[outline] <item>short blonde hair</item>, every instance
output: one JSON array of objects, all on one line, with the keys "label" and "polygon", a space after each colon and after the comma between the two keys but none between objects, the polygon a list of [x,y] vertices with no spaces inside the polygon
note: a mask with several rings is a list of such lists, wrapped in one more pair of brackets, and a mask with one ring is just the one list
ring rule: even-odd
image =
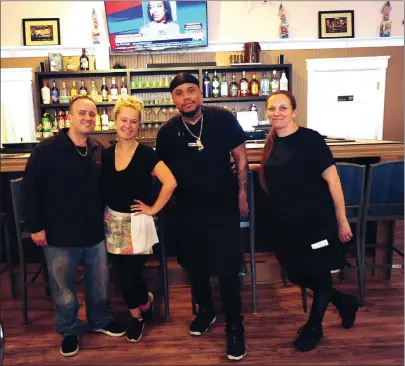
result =
[{"label": "short blonde hair", "polygon": [[144,108],[144,104],[142,100],[131,96],[127,96],[124,100],[124,98],[120,98],[115,104],[113,111],[116,120],[118,115],[123,107],[130,107],[134,109],[135,110],[140,111],[140,115],[142,116],[142,112]]}]

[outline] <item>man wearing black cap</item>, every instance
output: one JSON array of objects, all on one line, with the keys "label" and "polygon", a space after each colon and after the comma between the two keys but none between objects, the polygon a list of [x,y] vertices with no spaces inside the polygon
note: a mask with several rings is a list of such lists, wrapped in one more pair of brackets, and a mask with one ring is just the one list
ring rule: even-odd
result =
[{"label": "man wearing black cap", "polygon": [[[172,171],[178,183],[175,195],[177,256],[180,265],[189,272],[194,297],[199,307],[198,315],[190,325],[190,334],[197,336],[203,335],[216,320],[211,294],[210,276],[219,276],[222,304],[226,319],[227,355],[230,360],[241,360],[245,355],[244,328],[242,322],[240,288],[238,273],[241,267],[242,255],[240,245],[240,217],[247,217],[248,212],[247,197],[247,188],[248,166],[244,132],[232,113],[222,108],[202,106],[202,96],[198,81],[192,74],[180,73],[172,81],[170,85],[173,101],[180,113],[168,121],[160,130],[157,137],[156,148],[159,155]],[[238,179],[235,179],[230,162],[230,152],[235,160]]]}]

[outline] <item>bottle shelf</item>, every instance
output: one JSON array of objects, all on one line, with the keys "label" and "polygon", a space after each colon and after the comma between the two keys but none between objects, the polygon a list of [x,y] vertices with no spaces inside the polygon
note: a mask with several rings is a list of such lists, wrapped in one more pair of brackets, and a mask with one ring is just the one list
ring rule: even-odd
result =
[{"label": "bottle shelf", "polygon": [[160,107],[164,108],[162,107],[175,107],[175,105],[173,104],[148,104],[144,105],[144,108],[149,108]]},{"label": "bottle shelf", "polygon": [[144,93],[148,93],[148,92],[152,93],[157,92],[169,92],[170,90],[170,88],[168,87],[152,87],[148,88],[131,88],[131,92]]},{"label": "bottle shelf", "polygon": [[[40,108],[54,109],[67,108],[69,107],[69,103],[51,103],[49,104],[40,104]],[[99,102],[95,104],[98,106],[114,106],[115,104],[115,102]]]},{"label": "bottle shelf", "polygon": [[267,100],[267,96],[249,96],[245,97],[220,97],[212,98],[214,97],[208,98],[203,98],[203,101],[208,103],[223,102],[236,102],[236,103],[240,102],[259,101],[265,101]]}]

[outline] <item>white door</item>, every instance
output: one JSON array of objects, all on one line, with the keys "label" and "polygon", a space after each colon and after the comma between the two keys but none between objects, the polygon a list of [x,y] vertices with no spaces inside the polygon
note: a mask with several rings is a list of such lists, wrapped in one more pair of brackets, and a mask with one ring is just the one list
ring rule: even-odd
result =
[{"label": "white door", "polygon": [[378,124],[379,114],[377,109],[379,106],[377,102],[378,90],[378,82],[379,72],[376,70],[357,70],[355,71],[326,71],[314,73],[311,82],[312,86],[311,99],[311,104],[309,105],[307,125],[325,135],[337,137],[361,139],[378,139]]}]

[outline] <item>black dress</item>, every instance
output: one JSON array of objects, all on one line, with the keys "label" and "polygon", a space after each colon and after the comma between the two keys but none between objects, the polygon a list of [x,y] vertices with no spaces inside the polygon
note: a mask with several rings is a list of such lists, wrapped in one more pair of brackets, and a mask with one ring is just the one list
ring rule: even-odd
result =
[{"label": "black dress", "polygon": [[[342,256],[342,245],[339,240],[334,203],[327,183],[322,176],[323,171],[335,163],[332,154],[320,133],[309,129],[301,127],[294,133],[282,138],[276,136],[273,150],[265,165],[265,177],[269,194],[270,227],[272,238],[272,246],[281,264],[288,269],[321,272],[342,268],[345,263]],[[315,249],[312,245],[327,239],[328,245]]]},{"label": "black dress", "polygon": [[[230,151],[245,142],[245,134],[237,121],[232,114],[224,109],[215,107],[205,107],[203,113],[202,142],[205,148],[199,152],[196,147],[189,147],[188,143],[195,143],[196,139],[188,132],[180,116],[176,116],[167,122],[160,130],[157,137],[156,148],[161,159],[165,162],[175,175],[178,184],[175,194],[176,232],[176,250],[179,264],[187,270],[204,273],[211,275],[225,275],[238,273],[242,259],[240,243],[240,218],[238,200],[238,187],[237,180],[232,170],[230,160]],[[187,125],[194,135],[199,136],[201,125],[200,120],[196,125]]]}]

